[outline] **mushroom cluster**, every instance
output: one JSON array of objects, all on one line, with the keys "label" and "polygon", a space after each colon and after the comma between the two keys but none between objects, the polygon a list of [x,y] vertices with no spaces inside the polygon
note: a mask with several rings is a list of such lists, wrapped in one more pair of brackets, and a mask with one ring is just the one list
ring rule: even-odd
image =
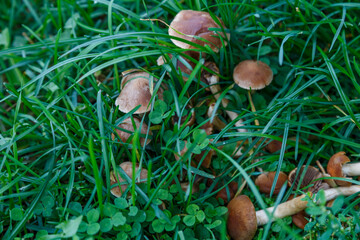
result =
[{"label": "mushroom cluster", "polygon": [[[307,205],[307,201],[302,200],[305,196],[304,194],[297,197],[291,196],[288,201],[267,209],[256,211],[254,206],[247,195],[238,196],[229,202],[228,207],[229,216],[227,226],[229,235],[234,239],[238,240],[247,239],[252,239],[255,235],[258,226],[264,225],[273,219],[291,216],[294,224],[303,229],[308,222],[307,218],[309,217],[304,211]],[[279,176],[276,183],[274,181],[275,172],[262,173],[255,181],[255,185],[259,187],[259,191],[266,194],[270,194],[270,189],[274,187],[274,194],[277,194],[287,181],[289,187],[295,190],[299,189],[306,192],[310,196],[316,194],[320,189],[324,190],[326,201],[334,200],[339,195],[349,196],[360,192],[360,185],[353,185],[348,181],[337,180],[338,186],[327,183],[332,183],[323,177],[330,176],[321,168],[322,172],[312,166],[304,166],[300,168],[296,168],[289,173],[288,178],[285,173],[280,172]],[[349,171],[345,164],[349,164],[350,160],[343,151],[333,155],[330,159],[327,168],[330,175],[334,177],[359,176],[360,173],[353,169]],[[351,164],[353,168],[357,167],[357,163]]]},{"label": "mushroom cluster", "polygon": [[[178,56],[174,53],[161,56],[156,60],[159,66],[172,62],[175,69],[179,71],[180,79],[186,82],[199,62],[201,57],[207,56],[200,51],[204,49],[218,53],[221,47],[226,47],[230,39],[230,34],[226,32],[225,25],[221,19],[213,16],[206,12],[189,10],[183,10],[178,13],[172,21],[168,30],[171,40],[175,45],[184,50]],[[266,194],[277,194],[288,185],[291,189],[304,191],[309,195],[316,194],[320,189],[324,190],[327,202],[340,195],[351,195],[360,191],[360,186],[351,186],[351,180],[322,181],[324,177],[330,176],[337,177],[356,176],[360,175],[360,167],[356,164],[349,164],[350,160],[342,151],[331,157],[327,169],[328,173],[320,172],[317,168],[310,166],[302,166],[291,171],[288,176],[282,172],[265,172],[256,179],[255,185],[259,187],[259,191]],[[228,205],[229,215],[227,223],[228,234],[235,240],[253,239],[258,226],[266,224],[273,219],[280,218],[297,214],[293,219],[294,223],[299,226],[306,224],[306,215],[304,211],[308,202],[303,201],[304,195],[298,196],[276,206],[261,210],[255,212],[255,207],[248,196],[244,195],[236,196],[238,186],[236,182],[218,191],[216,198],[223,199],[224,203],[231,200]],[[163,99],[163,90],[161,86],[155,94],[152,87],[158,80],[151,74],[144,71],[137,70],[125,72],[121,84],[121,91],[115,103],[122,113],[145,114],[151,110],[151,100],[156,98]],[[238,87],[247,90],[251,111],[256,112],[255,106],[252,100],[253,91],[263,89],[273,81],[273,71],[265,62],[257,60],[244,60],[237,64],[232,74],[234,82]],[[229,109],[229,99],[222,97],[222,90],[220,86],[220,71],[216,63],[209,61],[204,61],[199,80],[205,82],[212,94],[214,101],[219,101],[228,117],[234,124],[238,132],[247,132],[246,128],[236,109]],[[126,190],[129,183],[127,177],[133,178],[137,185],[148,180],[148,173],[146,169],[141,169],[139,165],[131,162],[124,162],[120,164],[121,171],[112,171],[110,179],[112,186],[111,193],[117,197],[121,197]],[[137,130],[141,131],[140,143],[144,148],[152,139],[142,137],[147,134],[151,136],[152,132],[147,125],[136,117],[131,116],[119,124],[112,136],[113,140],[118,139],[122,143],[127,143],[131,141],[132,133]],[[172,124],[183,128],[190,127],[196,123],[196,111],[188,109],[188,116],[172,116]],[[209,168],[211,164],[211,157],[216,152],[212,149],[193,156],[191,166]],[[208,122],[201,127],[208,136],[212,135],[214,126],[220,130],[226,126],[219,118],[211,118],[214,120]],[[272,141],[267,146],[267,151],[274,153],[280,150],[283,143],[279,141]],[[183,155],[187,152],[187,141],[183,140],[184,145],[174,155],[175,160],[181,160]],[[208,115],[213,117],[215,104],[211,102]],[[190,191],[188,182],[182,182],[181,186],[184,191]],[[260,126],[258,118],[255,114],[255,125]],[[188,108],[193,107],[195,103],[189,102]],[[194,192],[199,190],[197,185],[192,188]]]}]

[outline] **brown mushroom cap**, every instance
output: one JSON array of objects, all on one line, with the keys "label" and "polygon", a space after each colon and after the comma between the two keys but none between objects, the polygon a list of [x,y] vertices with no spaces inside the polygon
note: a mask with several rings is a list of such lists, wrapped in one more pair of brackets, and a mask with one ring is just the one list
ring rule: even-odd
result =
[{"label": "brown mushroom cap", "polygon": [[[275,140],[271,140],[265,147],[266,150],[270,153],[274,153],[281,150],[282,145],[282,141]],[[283,136],[281,136],[279,137],[283,138]]]},{"label": "brown mushroom cap", "polygon": [[[118,183],[122,184],[122,185],[113,187],[111,191],[112,194],[117,197],[121,197],[123,192],[127,189],[127,184],[123,184],[121,183],[127,183],[127,181],[121,177],[120,172],[118,172],[118,178],[116,176],[114,171],[111,171],[110,176],[110,181],[111,185],[117,184]],[[130,178],[132,178],[133,174],[133,166],[132,162],[127,161],[129,162],[124,162],[119,165]],[[148,173],[149,172],[145,169],[141,169],[140,177],[140,181],[138,181],[135,183],[145,182],[147,181]],[[139,164],[136,164],[135,171],[136,172],[140,171],[139,170]],[[116,179],[119,179],[119,183],[118,180]]]},{"label": "brown mushroom cap", "polygon": [[[277,172],[267,172],[258,176],[255,181],[255,185],[259,187],[259,191],[263,193],[270,194],[271,190],[274,180],[276,173]],[[284,184],[286,181],[288,177],[285,173],[281,172],[280,172],[277,180],[276,185],[274,189],[274,194],[278,194],[279,193],[281,188]]]},{"label": "brown mushroom cap", "polygon": [[304,210],[302,211],[297,213],[292,216],[292,222],[299,228],[304,229],[306,224],[309,222],[309,221],[305,218],[309,216],[307,216],[305,211]]},{"label": "brown mushroom cap", "polygon": [[[210,31],[209,28],[222,28],[212,18],[210,14],[206,12],[189,10],[181,10],[175,17],[171,23],[168,32],[170,36],[178,37],[195,43],[203,46],[208,44],[213,51],[217,52],[222,45],[220,37],[225,38],[224,34],[222,32],[218,33],[219,32]],[[193,48],[190,44],[180,41],[173,39],[170,40],[177,46],[184,49],[188,49]],[[195,38],[193,36],[200,37],[210,42],[206,42]],[[218,17],[218,19],[224,29],[225,27],[222,21]],[[229,39],[231,34],[226,34]],[[224,43],[226,44],[225,39],[224,39]]]},{"label": "brown mushroom cap", "polygon": [[[150,74],[146,72],[132,72],[123,78],[121,83],[122,89],[117,99],[115,104],[119,107],[119,110],[125,113],[129,112],[139,105],[142,105],[137,111],[133,112],[137,114],[140,113],[144,113],[150,111],[150,107],[148,107],[151,99],[152,95],[150,91],[149,84]],[[161,87],[158,92],[159,99],[163,99]],[[153,80],[156,81],[156,79]]]},{"label": "brown mushroom cap", "polygon": [[[120,129],[116,129],[116,132],[120,138],[123,143],[127,142],[127,141],[135,130],[134,127],[133,123],[130,117],[127,117],[123,122],[118,125],[118,128],[122,128]],[[147,134],[147,131],[148,127],[146,123],[143,123],[140,127],[141,121],[138,119],[133,117],[136,129],[138,129],[141,127],[140,131],[143,135]],[[145,145],[145,138],[141,137],[140,136],[140,140],[141,146],[147,145],[151,140],[149,137]],[[112,139],[114,140],[115,138],[115,134],[112,134]],[[152,131],[150,129],[149,134],[150,135],[152,135]],[[125,130],[120,130],[123,129]]]},{"label": "brown mushroom cap", "polygon": [[321,172],[316,168],[312,166],[308,166],[308,167],[304,176],[301,183],[299,182],[305,168],[305,165],[303,165],[300,170],[296,179],[295,180],[297,169],[298,168],[296,168],[289,173],[288,181],[288,185],[290,186],[294,183],[295,190],[298,186],[300,184],[300,189],[301,188],[303,188],[311,184],[312,186],[307,191],[314,193],[318,192],[321,189],[326,189],[330,187],[327,184],[322,182],[322,180],[314,181],[315,180],[323,177]]},{"label": "brown mushroom cap", "polygon": [[[347,163],[351,161],[350,160],[345,154],[347,153],[343,152],[338,152],[331,157],[327,166],[327,170],[329,174],[333,177],[345,177],[342,170],[342,166]],[[339,180],[335,180],[336,183],[341,186],[350,186],[351,184],[351,182],[343,181]]]},{"label": "brown mushroom cap", "polygon": [[228,233],[233,239],[238,240],[245,240],[252,239],[256,233],[257,227],[256,211],[250,199],[245,195],[240,195],[230,201],[227,207],[229,215],[228,216],[227,225]]},{"label": "brown mushroom cap", "polygon": [[270,67],[265,63],[261,61],[250,60],[246,60],[239,63],[235,68],[233,74],[233,78],[236,84],[242,88],[247,89],[257,90],[262,89],[271,83],[273,79],[273,73]]}]

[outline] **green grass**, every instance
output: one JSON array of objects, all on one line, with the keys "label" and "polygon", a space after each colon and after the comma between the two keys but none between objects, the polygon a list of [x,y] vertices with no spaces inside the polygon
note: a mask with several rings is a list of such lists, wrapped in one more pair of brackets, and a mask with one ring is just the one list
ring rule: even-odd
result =
[{"label": "green grass", "polygon": [[[253,182],[260,166],[264,171],[288,171],[305,164],[313,166],[318,159],[325,167],[329,158],[336,152],[345,151],[352,161],[358,161],[360,150],[360,4],[355,2],[320,1],[136,1],[124,0],[70,1],[0,0],[0,23],[0,235],[4,240],[25,237],[34,238],[42,229],[51,234],[60,234],[59,225],[71,220],[71,224],[76,225],[76,216],[90,221],[86,214],[92,209],[99,209],[100,219],[106,219],[106,210],[115,200],[111,194],[110,172],[123,161],[137,162],[151,173],[146,186],[131,184],[127,191],[131,194],[129,204],[157,219],[169,224],[173,216],[182,216],[175,230],[153,234],[151,221],[142,223],[137,239],[189,238],[191,230],[197,237],[204,225],[197,217],[196,224],[188,227],[183,221],[183,215],[199,214],[209,205],[216,207],[226,206],[214,199],[219,189],[214,191],[216,183],[224,187],[232,181],[248,183],[242,193],[253,199],[257,210],[284,201],[293,193],[300,192],[287,186],[277,198],[260,194]],[[247,133],[238,133],[218,100],[216,105],[218,117],[228,125],[209,136],[203,136],[198,129],[209,120],[206,116],[206,104],[214,99],[205,89],[207,85],[199,81],[204,59],[197,62],[188,82],[184,83],[172,64],[160,67],[155,63],[159,56],[168,53],[183,57],[185,52],[170,41],[165,23],[169,24],[177,12],[183,9],[203,10],[221,18],[231,36],[229,44],[216,54],[208,47],[196,46],[206,59],[216,62],[220,70],[220,85],[227,93],[220,96],[231,100],[228,109],[238,113],[244,120]],[[153,83],[155,93],[162,83],[167,85],[166,98],[166,109],[159,124],[153,124],[145,114],[140,120],[147,123],[154,135],[146,134],[153,141],[144,148],[137,142],[120,144],[110,137],[117,125],[133,113],[124,114],[115,107],[115,99],[120,94],[121,72],[138,67],[150,73],[160,81]],[[228,88],[233,83],[232,72],[237,63],[246,59],[259,59],[269,64],[274,72],[274,81],[264,89],[252,94],[257,112],[252,112],[245,90],[238,87]],[[258,229],[256,239],[313,238],[326,233],[330,227],[313,216],[312,221],[320,221],[315,229],[304,231],[289,223],[289,218]],[[202,145],[216,151],[210,169],[190,165],[191,153],[186,154],[177,162],[174,157],[186,139],[192,152]],[[355,231],[352,236],[346,229],[341,233],[350,239],[359,237],[359,215],[355,210],[360,200],[348,197],[333,219],[348,217],[346,224],[353,222]],[[186,104],[192,104],[197,112],[195,125],[187,129],[171,122],[172,114],[184,115]],[[45,196],[50,196],[55,202],[50,216],[34,213]],[[282,140],[287,143],[275,155],[264,151],[269,140]],[[200,193],[182,192],[180,182],[197,183],[201,176]],[[227,238],[223,219],[222,224],[207,233],[210,238]],[[120,230],[114,230],[104,233],[95,233],[95,239],[113,239]],[[243,155],[235,158],[232,154],[238,141],[242,141]],[[154,97],[151,108],[156,112],[159,108]],[[135,220],[130,223],[133,230],[139,228]],[[76,203],[80,203],[82,211],[73,210]],[[200,206],[200,211],[192,209],[193,204]],[[260,126],[255,126],[254,119],[260,120]],[[212,184],[204,185],[209,178],[213,180]],[[174,195],[172,201],[165,191]],[[161,195],[165,206],[159,205]],[[128,178],[129,183],[134,183],[135,179]]]}]

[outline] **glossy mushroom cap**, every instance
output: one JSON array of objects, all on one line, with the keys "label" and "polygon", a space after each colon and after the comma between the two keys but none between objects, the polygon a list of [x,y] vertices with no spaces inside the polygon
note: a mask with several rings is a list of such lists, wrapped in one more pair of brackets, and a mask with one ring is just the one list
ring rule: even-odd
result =
[{"label": "glossy mushroom cap", "polygon": [[[150,91],[149,84],[150,74],[146,72],[131,72],[124,77],[121,84],[122,88],[120,94],[116,100],[115,104],[118,106],[119,110],[125,113],[129,112],[139,105],[142,105],[137,111],[133,112],[137,114],[144,113],[150,111],[149,105],[152,95]],[[161,87],[158,92],[159,99],[163,99]],[[155,82],[158,79],[154,79]]]},{"label": "glossy mushroom cap", "polygon": [[256,212],[254,207],[250,199],[245,195],[240,195],[230,201],[227,207],[229,212],[227,223],[228,234],[230,235],[232,239],[237,240],[248,240],[253,238],[255,234],[257,229],[257,225]]},{"label": "glossy mushroom cap", "polygon": [[[215,22],[209,13],[200,11],[186,10],[181,10],[175,17],[171,23],[168,31],[170,36],[178,37],[195,43],[204,46],[208,44],[213,51],[218,52],[220,47],[222,47],[222,43],[219,34],[223,38],[226,46],[226,39],[224,35],[220,30],[216,32],[209,30],[209,28],[214,28],[221,29],[221,26]],[[180,41],[173,39],[170,40],[177,46],[184,49],[189,49],[194,48],[190,44]],[[196,36],[206,40],[206,42],[195,38],[192,36]],[[223,23],[218,17],[218,20],[224,29],[225,27]],[[230,38],[230,34],[226,34],[228,39]]]},{"label": "glossy mushroom cap", "polygon": [[[121,123],[117,127],[121,129],[116,129],[116,132],[123,143],[127,142],[135,130],[134,127],[133,123],[130,117],[128,118],[127,118]],[[146,135],[148,127],[146,123],[143,123],[141,126],[141,122],[138,118],[133,118],[134,120],[135,125],[136,129],[142,128],[140,130],[141,134]],[[147,145],[151,140],[149,136],[146,143],[145,145],[145,138],[141,137],[140,136],[140,140],[141,146]],[[116,137],[115,134],[112,134],[112,138],[114,141]],[[149,135],[153,135],[151,131],[149,131]]]},{"label": "glossy mushroom cap", "polygon": [[233,74],[233,78],[235,82],[239,87],[250,90],[257,90],[262,89],[271,83],[273,79],[273,73],[270,67],[265,63],[261,61],[250,60],[246,60],[239,63],[235,68]]},{"label": "glossy mushroom cap", "polygon": [[[345,152],[338,152],[331,157],[327,166],[327,170],[329,174],[333,177],[345,177],[343,173],[342,166],[347,163],[351,161],[350,160],[345,154]],[[351,184],[351,182],[343,181],[339,180],[335,180],[336,183],[340,186],[350,186]]]},{"label": "glossy mushroom cap", "polygon": [[290,172],[288,179],[288,183],[290,187],[294,182],[294,186],[295,190],[300,184],[300,189],[308,186],[309,185],[313,185],[306,190],[313,193],[317,193],[320,189],[325,189],[329,188],[328,184],[327,183],[323,183],[322,180],[313,181],[315,180],[323,177],[321,172],[316,168],[312,166],[308,166],[308,167],[304,176],[301,183],[300,179],[305,169],[305,165],[303,166],[302,166],[298,174],[298,176],[296,176],[297,168],[296,168]]},{"label": "glossy mushroom cap", "polygon": [[[111,189],[111,193],[115,196],[117,197],[121,197],[123,192],[127,189],[127,184],[127,181],[123,178],[121,176],[119,171],[118,174],[118,179],[116,176],[114,171],[111,171],[110,176],[110,181],[111,185],[113,185],[118,183],[122,184],[120,186],[116,186]],[[133,166],[132,162],[124,162],[119,165],[130,178],[134,177],[133,176]],[[140,182],[137,178],[135,183],[145,182],[147,181],[148,173],[149,172],[145,169],[141,169],[140,178]],[[139,170],[139,164],[136,164],[135,170],[136,174]],[[126,184],[124,184],[122,183],[126,183]]]},{"label": "glossy mushroom cap", "polygon": [[[267,172],[258,176],[255,181],[255,185],[259,187],[259,191],[263,193],[270,194],[271,190],[274,180],[276,173],[277,172]],[[281,188],[285,183],[286,182],[288,177],[285,173],[281,172],[280,172],[277,180],[276,185],[274,189],[274,194],[278,194],[279,193]]]}]

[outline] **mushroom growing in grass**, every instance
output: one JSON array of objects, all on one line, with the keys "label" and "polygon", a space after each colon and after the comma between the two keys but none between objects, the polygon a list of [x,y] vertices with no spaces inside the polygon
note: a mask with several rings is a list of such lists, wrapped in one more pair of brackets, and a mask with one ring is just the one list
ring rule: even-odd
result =
[{"label": "mushroom growing in grass", "polygon": [[[337,177],[346,178],[346,176],[359,176],[360,174],[360,163],[350,163],[350,159],[347,157],[345,152],[338,152],[331,157],[327,166],[327,170],[329,174],[333,177]],[[339,180],[335,180],[338,185],[342,186],[346,186],[351,185],[351,182],[343,181]]]},{"label": "mushroom growing in grass", "polygon": [[[140,132],[143,136],[147,134],[148,127],[146,123],[142,123],[142,125],[140,120],[134,117],[133,120],[129,117],[128,117],[121,123],[118,126],[119,129],[116,129],[117,136],[113,132],[112,137],[113,141],[118,136],[123,143],[126,143],[128,140],[132,135],[135,130],[140,128]],[[151,139],[152,138],[148,138],[145,145],[145,139],[144,137],[140,137],[140,142],[141,146],[144,146],[150,143]],[[152,131],[150,130],[148,135],[152,135]]]},{"label": "mushroom growing in grass", "polygon": [[[259,191],[266,194],[270,194],[272,187],[274,183],[274,179],[276,174],[276,172],[272,171],[274,172],[267,172],[263,173],[257,177],[255,181],[255,185],[259,187]],[[281,172],[280,171],[278,178],[273,192],[275,195],[279,193],[281,188],[285,183],[286,182],[288,177],[285,173]]]},{"label": "mushroom growing in grass", "polygon": [[[221,89],[219,85],[219,78],[218,73],[219,75],[219,70],[215,63],[211,62],[207,62],[203,65],[217,74],[212,74],[208,72],[204,72],[203,76],[204,78],[210,86],[210,90],[216,100],[218,100],[221,94]],[[237,130],[239,132],[247,132],[247,130],[242,128],[240,128],[244,126],[243,121],[242,119],[238,119],[235,123],[235,126],[238,127]],[[227,110],[225,111],[229,117],[232,121],[238,118],[239,114],[236,113],[232,111]],[[229,102],[226,98],[222,98],[221,102],[224,108],[228,107]]]},{"label": "mushroom growing in grass", "polygon": [[[152,91],[149,86],[149,81],[152,77],[149,73],[141,71],[131,71],[130,73],[126,74],[122,80],[121,86],[122,88],[120,94],[116,100],[115,104],[118,106],[119,110],[125,113],[128,113],[136,107],[140,105],[140,108],[135,111],[134,114],[139,114],[144,113],[150,111],[150,107],[149,104],[152,97]],[[160,87],[157,93],[159,99],[163,99],[163,91]],[[154,82],[158,81],[154,77]]]},{"label": "mushroom growing in grass", "polygon": [[[120,172],[118,170],[118,173],[116,177],[115,171],[111,171],[110,176],[110,181],[111,185],[115,185],[116,183],[116,186],[111,189],[111,193],[116,197],[121,197],[124,192],[127,188],[128,186],[128,182],[122,177]],[[140,171],[139,177],[140,178],[135,181],[138,185],[138,183],[146,182],[148,177],[148,171],[145,169],[140,169],[139,164],[136,164],[135,169],[135,174],[136,174]],[[124,162],[119,165],[126,174],[131,178],[133,178],[133,163],[128,161]]]},{"label": "mushroom growing in grass", "polygon": [[[209,13],[200,11],[186,10],[181,10],[175,17],[171,23],[168,32],[170,36],[177,37],[194,43],[203,46],[208,45],[214,52],[218,52],[222,46],[227,44],[226,39],[230,39],[230,34],[226,32],[226,38],[224,32],[215,32],[209,28],[216,28],[218,29],[225,28],[224,24],[221,19],[217,18],[217,21],[214,20]],[[177,40],[172,38],[171,41],[177,46],[184,49],[189,49],[194,48],[192,45],[184,41]]]},{"label": "mushroom growing in grass", "polygon": [[[290,186],[294,184],[294,189],[300,188],[301,189],[310,186],[306,191],[308,191],[314,193],[318,192],[321,189],[325,189],[329,188],[329,185],[321,180],[316,180],[323,177],[323,174],[316,168],[312,166],[308,166],[305,173],[303,174],[304,171],[306,166],[305,165],[300,168],[300,169],[298,174],[297,175],[298,169],[296,168],[289,173],[288,181],[288,185]],[[302,181],[300,183],[300,180],[303,175]]]},{"label": "mushroom growing in grass", "polygon": [[[270,207],[264,210],[255,211],[255,207],[249,198],[245,195],[240,195],[229,202],[228,207],[227,205],[229,215],[228,217],[227,226],[228,232],[231,237],[236,240],[245,240],[252,239],[256,232],[258,226],[264,225],[274,219],[282,218],[293,215],[305,209],[308,202],[303,200],[306,195],[302,195],[273,207]],[[360,186],[350,186],[348,187],[341,187],[324,190],[326,201],[329,201],[341,195],[348,196],[360,192]],[[269,216],[266,212],[270,213],[270,218]]]},{"label": "mushroom growing in grass", "polygon": [[[235,83],[240,87],[244,89],[248,90],[248,94],[249,100],[251,106],[252,112],[256,112],[255,106],[252,100],[251,94],[250,90],[259,90],[264,88],[272,82],[273,78],[273,73],[270,67],[265,63],[261,61],[250,60],[246,60],[241,62],[234,68],[233,77]],[[255,125],[259,126],[259,122],[256,118]]]}]

